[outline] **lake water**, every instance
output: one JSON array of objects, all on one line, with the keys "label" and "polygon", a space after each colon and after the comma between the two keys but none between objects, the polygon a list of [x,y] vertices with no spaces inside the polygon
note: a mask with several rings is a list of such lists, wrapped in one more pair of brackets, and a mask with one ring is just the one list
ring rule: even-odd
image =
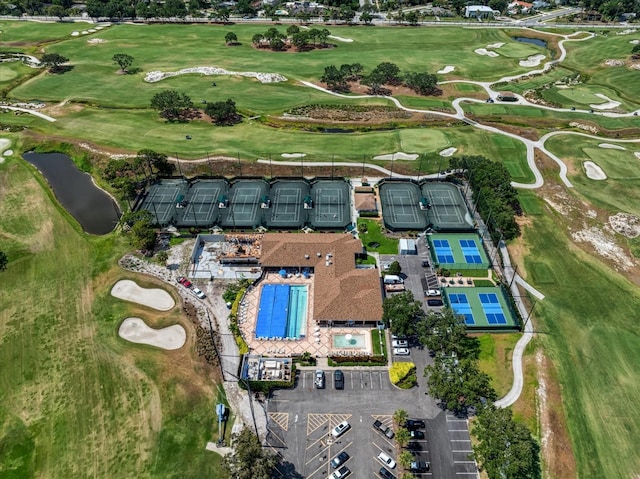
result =
[{"label": "lake water", "polygon": [[514,41],[515,40],[519,42],[532,44],[543,48],[547,48],[547,42],[543,40],[535,38],[523,37],[514,37]]},{"label": "lake water", "polygon": [[60,203],[80,224],[87,233],[101,235],[111,232],[119,221],[120,211],[112,197],[95,185],[90,175],[79,170],[69,156],[59,153],[39,153],[29,152],[24,154],[23,158],[38,169],[48,182]]}]

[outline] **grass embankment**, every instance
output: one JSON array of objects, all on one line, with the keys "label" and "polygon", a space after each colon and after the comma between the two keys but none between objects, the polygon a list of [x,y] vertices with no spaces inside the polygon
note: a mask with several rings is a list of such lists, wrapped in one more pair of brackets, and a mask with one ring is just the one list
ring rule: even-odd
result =
[{"label": "grass embankment", "polygon": [[[640,348],[640,336],[633,323],[640,305],[640,294],[635,286],[568,241],[563,229],[558,227],[558,219],[547,215],[532,216],[532,227],[525,229],[525,242],[529,249],[525,262],[527,272],[533,263],[543,264],[546,268],[534,267],[531,282],[547,296],[536,307],[536,330],[540,333],[539,340],[557,367],[559,381],[562,386],[562,399],[577,462],[579,477],[630,477],[640,469],[640,458],[635,452],[635,438],[640,437],[640,420],[635,412],[635,399],[640,393],[640,378],[637,373],[637,352]],[[543,281],[536,281],[536,271],[544,271]]]},{"label": "grass embankment", "polygon": [[480,347],[480,352],[478,365],[480,370],[490,375],[493,381],[493,386],[499,398],[504,396],[511,388],[513,382],[512,357],[513,349],[521,334],[484,334],[477,337]]},{"label": "grass embankment", "polygon": [[[214,398],[215,392],[210,370],[194,358],[193,335],[178,306],[173,312],[162,314],[112,298],[109,293],[114,282],[122,277],[136,277],[122,272],[114,263],[128,246],[116,234],[98,238],[84,235],[55,204],[43,181],[22,160],[10,159],[0,166],[0,249],[10,256],[9,268],[0,275],[0,338],[0,428],[0,476],[20,478],[41,477],[221,477],[219,456],[204,450],[205,443],[215,437]],[[169,352],[126,342],[117,337],[120,320],[131,315],[142,317],[152,326],[157,327],[179,322],[190,332],[187,345],[179,351]],[[141,279],[144,284],[155,284],[149,279]]]}]

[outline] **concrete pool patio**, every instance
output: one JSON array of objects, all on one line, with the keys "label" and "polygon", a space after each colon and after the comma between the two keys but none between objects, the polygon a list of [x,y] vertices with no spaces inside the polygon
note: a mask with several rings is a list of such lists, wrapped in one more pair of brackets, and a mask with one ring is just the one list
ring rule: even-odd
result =
[{"label": "concrete pool patio", "polygon": [[[245,340],[252,354],[268,355],[276,357],[295,356],[308,352],[314,357],[325,357],[333,355],[367,355],[372,353],[370,328],[364,327],[320,327],[314,320],[314,310],[312,298],[314,293],[314,274],[307,278],[302,275],[289,275],[285,278],[276,273],[267,273],[259,285],[249,290],[240,305],[238,312],[238,324]],[[266,284],[306,285],[308,290],[306,330],[302,338],[282,338],[256,339],[255,332],[262,288]],[[364,346],[360,348],[353,347],[345,348],[333,348],[333,336],[343,334],[364,335]]]}]

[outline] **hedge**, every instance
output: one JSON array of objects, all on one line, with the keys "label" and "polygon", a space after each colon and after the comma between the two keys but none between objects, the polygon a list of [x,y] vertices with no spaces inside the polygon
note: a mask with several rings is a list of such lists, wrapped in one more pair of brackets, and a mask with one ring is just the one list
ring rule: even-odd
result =
[{"label": "hedge", "polygon": [[402,387],[405,388],[411,387],[415,384],[407,387],[404,387],[408,385],[404,381],[404,380],[411,377],[412,374],[415,378],[416,367],[414,363],[410,362],[394,362],[389,371],[390,381],[395,385],[399,385],[402,383],[404,383]]},{"label": "hedge", "polygon": [[237,314],[240,302],[246,292],[246,288],[241,288],[238,292],[235,299],[231,309],[231,312],[229,317],[230,321],[230,331],[234,334],[234,338],[239,349],[239,353],[241,356],[249,352],[249,348],[242,336],[240,329],[237,323]]}]

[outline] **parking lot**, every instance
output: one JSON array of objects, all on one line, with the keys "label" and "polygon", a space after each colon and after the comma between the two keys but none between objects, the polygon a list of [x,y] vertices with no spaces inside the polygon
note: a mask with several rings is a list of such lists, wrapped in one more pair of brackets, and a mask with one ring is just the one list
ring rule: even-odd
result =
[{"label": "parking lot", "polygon": [[[313,380],[314,370],[300,371],[295,389],[275,391],[267,402],[268,422],[267,446],[282,455],[284,464],[280,471],[282,477],[319,479],[328,477],[335,470],[329,462],[343,450],[350,456],[345,464],[351,472],[349,478],[375,478],[382,465],[376,458],[382,451],[396,460],[399,450],[395,442],[371,426],[377,420],[386,426],[392,426],[392,413],[398,409],[406,409],[410,418],[423,419],[426,424],[424,439],[412,440],[415,460],[430,462],[431,468],[428,472],[417,474],[417,477],[456,478],[477,477],[475,463],[468,457],[470,445],[466,421],[458,419],[441,410],[432,398],[425,394],[423,385],[408,391],[395,388],[389,381],[387,372],[381,368],[344,368],[344,390],[335,390],[332,370],[326,370],[326,389],[315,389]],[[332,436],[330,431],[343,421],[348,421],[351,427],[338,438]],[[412,348],[412,355],[418,356],[416,364],[424,364],[427,352]],[[420,371],[418,377],[420,383],[425,383]],[[397,467],[390,472],[398,473]]]}]

